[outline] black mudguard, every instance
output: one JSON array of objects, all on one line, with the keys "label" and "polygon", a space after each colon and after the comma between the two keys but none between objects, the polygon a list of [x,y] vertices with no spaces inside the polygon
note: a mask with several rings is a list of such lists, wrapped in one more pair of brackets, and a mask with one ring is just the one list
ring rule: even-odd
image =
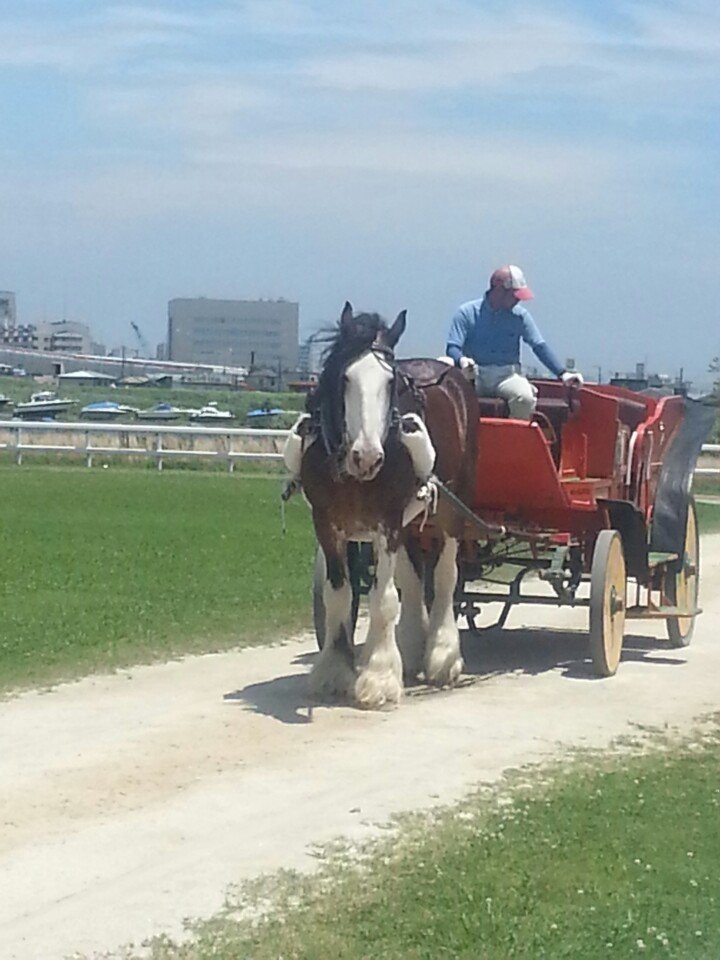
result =
[{"label": "black mudguard", "polygon": [[683,554],[686,530],[688,506],[693,473],[702,447],[714,425],[718,412],[719,401],[717,397],[705,397],[697,400],[685,397],[685,416],[664,458],[656,493],[651,525],[650,550],[654,551]]}]

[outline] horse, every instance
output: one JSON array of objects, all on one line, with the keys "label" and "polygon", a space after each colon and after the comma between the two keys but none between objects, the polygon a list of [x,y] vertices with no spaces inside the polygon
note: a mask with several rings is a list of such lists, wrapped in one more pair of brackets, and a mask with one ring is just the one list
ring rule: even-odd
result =
[{"label": "horse", "polygon": [[[406,326],[406,311],[400,313],[390,328],[377,313],[355,314],[347,302],[329,342],[316,390],[308,397],[307,411],[294,427],[285,448],[285,462],[298,479],[310,507],[317,539],[325,559],[325,640],[311,673],[311,692],[320,699],[349,699],[371,710],[400,701],[404,679],[410,682],[423,673],[428,684],[451,687],[457,680],[463,668],[453,602],[457,573],[458,519],[439,508],[429,549],[409,522],[423,507],[432,470],[462,498],[468,499],[474,476],[476,403],[475,393],[459,371],[432,360],[396,361],[394,349]],[[348,541],[371,540],[376,564],[369,595],[369,627],[366,641],[356,662],[353,640],[353,599],[348,567]]]}]

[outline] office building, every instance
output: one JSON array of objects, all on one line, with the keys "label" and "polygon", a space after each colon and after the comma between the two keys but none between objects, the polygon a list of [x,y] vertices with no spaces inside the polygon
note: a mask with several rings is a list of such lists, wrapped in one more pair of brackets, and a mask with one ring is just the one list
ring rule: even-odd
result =
[{"label": "office building", "polygon": [[230,367],[281,367],[283,371],[296,370],[298,359],[298,332],[299,304],[283,300],[223,300],[202,298],[175,298],[168,303],[168,359],[175,361],[213,364]]},{"label": "office building", "polygon": [[15,293],[8,291],[0,291],[0,334],[4,333],[17,326],[16,301]]}]

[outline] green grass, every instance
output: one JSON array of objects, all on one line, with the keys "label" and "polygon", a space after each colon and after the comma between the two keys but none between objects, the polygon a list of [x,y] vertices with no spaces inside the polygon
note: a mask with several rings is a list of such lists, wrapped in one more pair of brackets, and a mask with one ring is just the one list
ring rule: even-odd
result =
[{"label": "green grass", "polygon": [[53,682],[60,679],[183,653],[283,638],[309,622],[313,539],[308,508],[297,498],[288,504],[288,533],[281,536],[279,504],[280,480],[193,472],[155,473],[143,471],[14,466],[0,468],[0,542],[0,689]]},{"label": "green grass", "polygon": [[698,519],[698,523],[702,533],[712,533],[720,530],[720,504],[708,503],[697,503]]},{"label": "green grass", "polygon": [[[693,492],[697,498],[705,495],[720,496],[720,475],[695,475],[693,482]],[[717,459],[717,466],[720,467],[720,459]]]},{"label": "green grass", "polygon": [[[308,508],[297,498],[288,504],[288,534],[281,537],[279,503],[280,478],[187,470],[157,471],[115,466],[109,470],[28,465],[0,467],[0,549],[3,561],[0,577],[0,689],[48,683],[92,672],[194,652],[280,638],[309,624],[311,571],[314,543]],[[720,530],[720,505],[698,505],[702,530]]]},{"label": "green grass", "polygon": [[[717,960],[720,937],[720,740],[716,723],[701,738],[639,757],[612,753],[559,772],[525,771],[522,785],[507,789],[501,796],[489,791],[439,815],[414,819],[359,864],[355,855],[334,855],[317,876],[278,878],[232,897],[225,913],[193,927],[190,941],[179,946],[162,937],[150,949],[153,960],[373,960],[598,960],[610,957],[675,958],[679,960]],[[272,907],[259,924],[234,919],[253,892],[259,903],[269,896]]]}]

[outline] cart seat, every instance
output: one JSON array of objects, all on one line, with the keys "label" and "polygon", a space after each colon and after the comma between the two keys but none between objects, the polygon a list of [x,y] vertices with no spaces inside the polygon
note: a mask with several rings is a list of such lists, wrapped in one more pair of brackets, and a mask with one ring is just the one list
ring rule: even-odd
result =
[{"label": "cart seat", "polygon": [[[570,404],[565,398],[557,397],[541,397],[537,397],[536,412],[544,415],[550,422],[559,436],[563,426],[572,412]],[[478,397],[479,415],[483,417],[505,418],[509,417],[509,410],[506,401],[497,397]]]},{"label": "cart seat", "polygon": [[622,396],[619,400],[618,417],[620,421],[634,431],[639,425],[647,419],[648,415],[648,411],[646,406],[643,402],[630,399]]}]

